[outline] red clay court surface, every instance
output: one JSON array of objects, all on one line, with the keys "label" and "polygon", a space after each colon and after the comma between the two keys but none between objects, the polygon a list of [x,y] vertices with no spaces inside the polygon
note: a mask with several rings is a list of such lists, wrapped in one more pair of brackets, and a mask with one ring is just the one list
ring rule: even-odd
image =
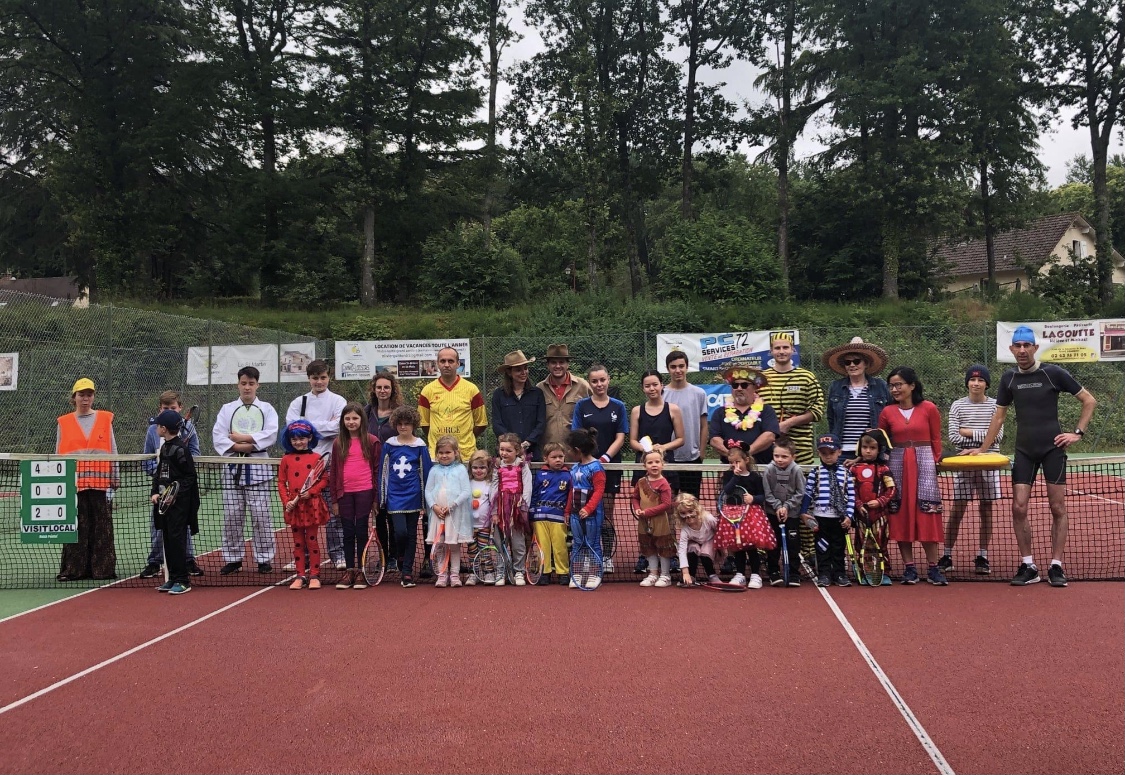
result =
[{"label": "red clay court surface", "polygon": [[[589,595],[562,588],[402,589],[388,585],[364,591],[204,588],[174,600],[145,589],[104,589],[0,622],[0,772],[247,772],[761,772],[916,773],[1107,772],[1125,771],[1125,583],[1107,582],[1014,588],[1002,584],[832,589],[830,595],[934,745],[932,758],[820,592],[807,583],[798,590],[766,589],[737,594],[610,584]],[[33,694],[233,603],[239,604],[25,702]]]}]

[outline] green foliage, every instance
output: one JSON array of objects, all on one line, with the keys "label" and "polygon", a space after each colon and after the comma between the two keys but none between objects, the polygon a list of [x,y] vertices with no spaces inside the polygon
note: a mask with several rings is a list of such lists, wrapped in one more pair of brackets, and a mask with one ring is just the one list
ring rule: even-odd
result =
[{"label": "green foliage", "polygon": [[386,340],[395,338],[395,332],[387,321],[364,315],[357,315],[349,320],[337,324],[332,327],[332,338],[340,340],[351,341]]},{"label": "green foliage", "polygon": [[1095,259],[1091,257],[1080,258],[1070,251],[1070,262],[1066,263],[1053,256],[1047,262],[1049,268],[1045,274],[1035,275],[1032,284],[1032,289],[1055,307],[1060,317],[1085,317],[1095,315],[1100,311],[1101,303],[1098,291],[1098,271]]},{"label": "green foliage", "polygon": [[487,232],[478,224],[463,223],[454,228],[431,237],[424,245],[419,276],[426,303],[433,308],[462,308],[522,300],[527,294],[527,281],[517,252],[494,236],[489,245]]},{"label": "green foliage", "polygon": [[785,296],[775,247],[767,234],[755,228],[742,219],[730,216],[723,218],[707,213],[695,221],[682,221],[670,227],[662,240],[658,251],[662,268],[661,279],[662,295],[668,299],[688,294],[696,294],[717,304],[750,305]]}]

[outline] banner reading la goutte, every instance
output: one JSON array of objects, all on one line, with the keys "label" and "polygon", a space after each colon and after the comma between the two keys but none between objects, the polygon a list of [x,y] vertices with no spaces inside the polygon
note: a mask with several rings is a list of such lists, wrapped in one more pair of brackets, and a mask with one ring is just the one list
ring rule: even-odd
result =
[{"label": "banner reading la goutte", "polygon": [[1009,348],[1013,332],[1020,326],[1028,326],[1033,330],[1038,346],[1036,357],[1041,362],[1072,363],[1107,361],[1125,361],[1125,319],[1091,319],[1093,320],[1036,322],[996,322],[996,354],[998,362],[1014,363],[1015,359]]},{"label": "banner reading la goutte", "polygon": [[689,371],[723,371],[733,359],[760,369],[771,367],[770,338],[779,333],[790,335],[794,343],[793,364],[800,366],[799,330],[791,329],[775,329],[777,330],[689,334],[657,334],[657,367],[660,372],[667,373],[665,359],[668,353],[678,350],[688,355]]}]

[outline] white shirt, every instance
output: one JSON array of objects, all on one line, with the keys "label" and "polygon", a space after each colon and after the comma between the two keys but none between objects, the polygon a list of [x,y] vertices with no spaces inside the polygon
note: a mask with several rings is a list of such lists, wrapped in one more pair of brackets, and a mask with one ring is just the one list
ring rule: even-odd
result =
[{"label": "white shirt", "polygon": [[[339,433],[340,418],[347,403],[346,399],[330,390],[326,390],[318,395],[314,395],[311,391],[294,399],[289,406],[286,415],[286,426],[303,416],[317,431],[322,439],[313,451],[322,454],[330,451],[334,440]],[[304,413],[302,416],[302,402],[304,402]]]},{"label": "white shirt", "polygon": [[[277,442],[278,435],[278,417],[275,409],[269,403],[257,398],[252,403],[263,412],[264,425],[262,430],[252,435],[256,451],[248,454],[252,457],[268,458],[268,449]],[[243,406],[243,401],[239,398],[222,406],[218,413],[212,432],[212,439],[215,450],[219,455],[231,457],[238,456],[233,450],[234,443],[229,438],[231,418],[236,410]],[[272,466],[247,466],[242,467],[240,480],[241,484],[256,484],[272,479],[277,469]]]}]

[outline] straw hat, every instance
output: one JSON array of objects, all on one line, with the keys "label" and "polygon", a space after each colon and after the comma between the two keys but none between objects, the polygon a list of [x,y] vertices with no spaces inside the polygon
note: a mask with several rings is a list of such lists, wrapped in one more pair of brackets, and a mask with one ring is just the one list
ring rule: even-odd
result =
[{"label": "straw hat", "polygon": [[769,382],[761,370],[745,363],[733,360],[722,373],[722,377],[728,384],[736,379],[744,379],[750,381],[758,390]]},{"label": "straw hat", "polygon": [[536,361],[536,357],[527,358],[521,349],[509,352],[505,355],[502,363],[495,370],[502,373],[513,367],[525,365],[532,363]]},{"label": "straw hat", "polygon": [[879,374],[887,366],[888,356],[884,349],[876,345],[865,343],[861,337],[855,336],[849,343],[832,348],[824,352],[822,356],[822,361],[824,365],[840,375],[847,375],[847,371],[841,362],[844,355],[853,353],[862,356],[866,362],[866,374],[870,376]]}]

